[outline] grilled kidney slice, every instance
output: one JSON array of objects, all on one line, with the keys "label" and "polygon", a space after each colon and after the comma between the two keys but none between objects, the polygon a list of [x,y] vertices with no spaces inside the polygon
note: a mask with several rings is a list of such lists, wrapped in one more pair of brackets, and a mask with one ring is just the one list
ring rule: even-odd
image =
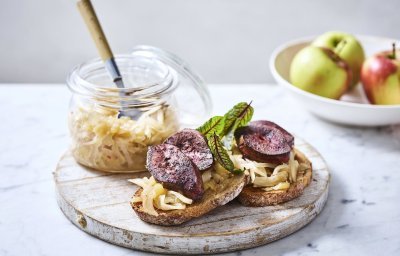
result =
[{"label": "grilled kidney slice", "polygon": [[184,129],[181,131],[176,133],[168,138],[165,142],[167,144],[171,144],[179,148],[185,155],[189,157],[192,161],[198,168],[201,171],[205,170],[211,167],[213,163],[213,156],[208,146],[206,141],[201,133],[196,130],[192,129]]},{"label": "grilled kidney slice", "polygon": [[294,137],[285,130],[279,126],[269,121],[256,121],[250,123],[249,126],[239,128],[235,133],[235,137],[237,142],[238,147],[244,157],[258,162],[277,163],[275,164],[285,163],[289,161],[290,152],[294,143]]},{"label": "grilled kidney slice", "polygon": [[154,146],[150,146],[147,155],[147,168],[156,180],[161,183],[167,188],[176,191],[181,191],[186,196],[196,201],[202,198],[204,191],[202,178],[199,170],[189,157],[185,154],[176,146],[168,144],[161,144]]}]

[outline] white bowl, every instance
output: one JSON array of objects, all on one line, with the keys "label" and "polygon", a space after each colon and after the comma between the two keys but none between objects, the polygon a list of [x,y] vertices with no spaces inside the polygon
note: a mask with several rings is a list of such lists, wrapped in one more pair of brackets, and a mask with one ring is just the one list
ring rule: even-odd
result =
[{"label": "white bowl", "polygon": [[[290,83],[289,74],[291,62],[297,52],[309,44],[315,37],[300,39],[286,43],[276,49],[273,53],[270,60],[270,69],[276,81],[283,86],[303,105],[311,112],[321,118],[334,122],[348,125],[365,126],[380,126],[400,123],[400,105],[375,105],[369,104],[360,85],[353,91],[344,95],[340,100],[335,100],[323,97],[301,90]],[[367,58],[378,52],[391,49],[391,44],[398,40],[369,36],[356,35],[363,47]]]}]

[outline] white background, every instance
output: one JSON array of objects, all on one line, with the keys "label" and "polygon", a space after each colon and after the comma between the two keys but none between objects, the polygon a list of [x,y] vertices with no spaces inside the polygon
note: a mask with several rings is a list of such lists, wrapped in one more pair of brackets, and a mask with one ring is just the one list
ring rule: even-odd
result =
[{"label": "white background", "polygon": [[[376,35],[400,39],[400,16],[397,12],[400,8],[400,1],[375,1],[371,0],[361,1],[337,0],[333,1],[303,0],[296,1],[246,0],[97,0],[92,1],[115,53],[127,53],[135,44],[150,44],[175,52],[188,62],[210,83],[261,83],[273,81],[268,69],[268,59],[273,49],[285,41],[309,35],[316,35],[332,29],[347,31],[351,33]],[[0,82],[64,82],[67,73],[73,66],[97,55],[97,52],[73,0],[0,0]]]}]

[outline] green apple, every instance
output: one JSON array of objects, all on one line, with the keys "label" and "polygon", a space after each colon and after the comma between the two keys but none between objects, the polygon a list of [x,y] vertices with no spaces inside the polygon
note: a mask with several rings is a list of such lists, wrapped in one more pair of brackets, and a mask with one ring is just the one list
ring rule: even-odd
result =
[{"label": "green apple", "polygon": [[323,34],[317,38],[313,41],[312,45],[320,47],[325,47],[330,49],[333,51],[349,65],[352,71],[352,76],[353,76],[351,84],[350,89],[354,88],[360,80],[360,73],[362,65],[365,59],[364,51],[359,41],[353,36],[349,34],[341,32],[336,31],[332,31]]},{"label": "green apple", "polygon": [[335,99],[339,99],[348,89],[352,80],[352,74],[351,70],[347,64],[331,50],[326,48],[311,46],[307,46],[298,52],[291,63],[290,72],[290,79],[292,84],[306,91],[325,97]]}]

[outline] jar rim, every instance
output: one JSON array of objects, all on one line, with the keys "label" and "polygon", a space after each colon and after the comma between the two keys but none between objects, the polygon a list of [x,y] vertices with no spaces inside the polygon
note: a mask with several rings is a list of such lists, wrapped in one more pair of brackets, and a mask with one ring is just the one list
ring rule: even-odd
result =
[{"label": "jar rim", "polygon": [[[149,61],[153,63],[155,67],[159,69],[162,73],[162,74],[159,80],[141,84],[131,87],[119,88],[115,86],[110,78],[102,60],[99,58],[95,58],[84,62],[74,67],[67,76],[66,82],[70,91],[81,96],[89,98],[96,98],[96,100],[105,100],[117,97],[119,101],[128,101],[136,99],[142,99],[146,98],[150,99],[161,95],[168,94],[175,90],[178,83],[176,73],[172,68],[158,60],[150,57],[142,56],[134,56],[130,54],[121,54],[119,55],[115,55],[115,60],[121,71],[121,68],[128,64],[132,65],[132,61]],[[106,75],[110,80],[105,86],[94,83],[90,81],[90,76],[99,75],[99,74]],[[133,66],[129,66],[125,71],[133,70]],[[150,67],[144,67],[151,72]],[[122,71],[121,73],[124,80],[124,75]]]}]

